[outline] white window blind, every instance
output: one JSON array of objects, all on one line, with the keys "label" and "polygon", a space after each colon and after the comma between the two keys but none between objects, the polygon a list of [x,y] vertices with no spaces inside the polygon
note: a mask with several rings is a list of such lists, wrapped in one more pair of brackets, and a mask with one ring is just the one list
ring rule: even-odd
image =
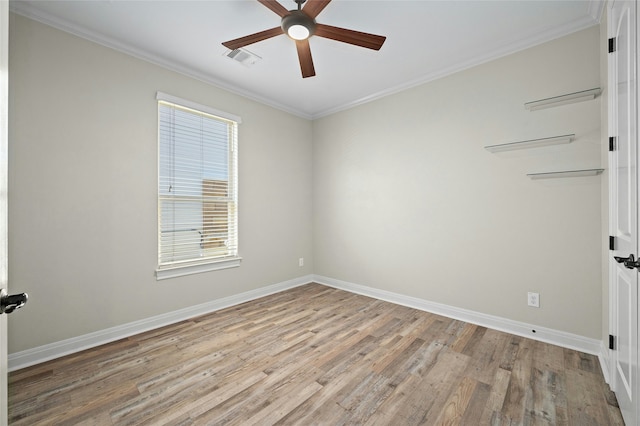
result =
[{"label": "white window blind", "polygon": [[191,271],[175,274],[180,275],[219,268],[202,269],[201,265],[218,263],[238,258],[237,191],[237,131],[239,119],[235,120],[228,114],[218,113],[206,107],[158,93],[159,121],[159,173],[158,196],[159,214],[158,239],[159,243],[158,278],[160,279],[163,270],[197,266]]}]

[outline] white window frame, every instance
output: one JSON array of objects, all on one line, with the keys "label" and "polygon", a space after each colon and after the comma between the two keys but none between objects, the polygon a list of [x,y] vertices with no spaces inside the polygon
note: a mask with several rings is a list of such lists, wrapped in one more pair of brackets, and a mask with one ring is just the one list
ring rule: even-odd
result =
[{"label": "white window frame", "polygon": [[[241,118],[232,114],[161,92],[157,92],[158,112],[161,104],[172,104],[183,109],[192,110],[196,114],[204,114],[235,123],[235,129],[229,143],[229,180],[229,186],[233,189],[230,195],[234,198],[235,206],[234,223],[230,223],[229,227],[235,227],[235,240],[234,245],[237,249],[229,256],[200,259],[195,258],[170,262],[161,262],[161,201],[162,195],[160,189],[160,134],[158,136],[158,183],[157,187],[158,215],[158,266],[156,270],[156,278],[159,280],[217,270],[238,267],[242,259],[237,252],[238,239],[237,224],[237,145],[237,127],[241,122]],[[160,116],[158,116],[158,132],[160,133]]]}]

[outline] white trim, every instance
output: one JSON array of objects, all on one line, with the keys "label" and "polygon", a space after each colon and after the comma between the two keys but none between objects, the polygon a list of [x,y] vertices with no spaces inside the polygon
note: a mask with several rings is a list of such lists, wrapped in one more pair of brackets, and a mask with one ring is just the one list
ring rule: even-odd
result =
[{"label": "white trim", "polygon": [[600,25],[606,1],[604,0],[591,0],[589,4],[588,13],[598,25],[599,23]]},{"label": "white trim", "polygon": [[516,335],[599,356],[601,352],[602,341],[543,327],[464,309],[400,294],[322,276],[314,275],[313,282],[401,305],[433,313],[455,319]]},{"label": "white trim", "polygon": [[[607,178],[608,204],[607,208],[608,220],[608,224],[607,235],[611,236],[615,235],[616,226],[612,209],[616,201],[614,196],[615,192],[614,181],[617,177],[617,173],[612,173],[615,171],[614,156],[614,152],[608,151],[606,162],[609,172]],[[608,272],[607,276],[608,298],[608,332],[612,335],[616,335],[616,318],[614,314],[615,310],[615,295],[613,283],[616,270],[612,265],[614,261],[612,257],[613,253],[609,250],[606,255],[608,260],[607,264]],[[614,61],[612,61],[607,53],[607,84],[606,88],[607,122],[607,132],[610,132],[615,119],[614,110],[614,106],[611,101],[612,95],[609,91],[616,87]],[[608,383],[614,392],[616,388],[615,370],[616,372],[615,359],[616,355],[607,350],[607,357],[603,357],[607,361]],[[607,5],[607,22],[605,22],[607,33],[607,39],[616,34],[612,29],[613,28],[612,10],[614,2],[610,0]],[[605,102],[604,95],[602,102]],[[612,135],[607,133],[606,136]]]},{"label": "white trim", "polygon": [[154,329],[172,324],[239,304],[286,290],[310,283],[312,279],[311,275],[297,278],[246,292],[160,315],[76,337],[18,352],[10,354],[8,358],[9,371],[13,371],[111,342]]},{"label": "white trim", "polygon": [[196,274],[206,272],[231,268],[239,267],[242,259],[241,257],[235,257],[219,260],[215,260],[205,263],[178,265],[173,265],[170,267],[159,267],[155,272],[157,280],[161,280]]},{"label": "white trim", "polygon": [[9,371],[17,370],[134,335],[185,320],[313,282],[353,293],[359,294],[396,304],[437,314],[504,332],[525,337],[598,356],[606,383],[610,383],[609,360],[609,352],[603,341],[485,314],[417,298],[318,275],[308,275],[276,284],[145,319],[15,353],[9,355]]},{"label": "white trim", "polygon": [[[8,162],[7,155],[9,143],[8,131],[9,123],[9,33],[9,6],[7,1],[1,1],[0,8],[0,154],[1,158],[0,184],[2,195],[0,202],[1,217],[0,222],[0,287],[8,288],[7,277],[8,252],[7,237],[7,202]],[[8,335],[7,331],[8,321],[5,314],[0,319],[0,424],[4,425],[8,424],[8,378],[7,374],[8,360]]]},{"label": "white trim", "polygon": [[238,124],[242,123],[241,117],[224,111],[218,110],[209,106],[188,100],[158,91],[156,95],[157,100],[179,105],[184,107],[209,114],[217,117],[236,122]]},{"label": "white trim", "polygon": [[600,350],[598,356],[600,363],[605,382],[610,385],[612,384],[610,380],[611,380],[610,364],[611,363],[610,358],[610,351],[604,341],[601,341]]}]

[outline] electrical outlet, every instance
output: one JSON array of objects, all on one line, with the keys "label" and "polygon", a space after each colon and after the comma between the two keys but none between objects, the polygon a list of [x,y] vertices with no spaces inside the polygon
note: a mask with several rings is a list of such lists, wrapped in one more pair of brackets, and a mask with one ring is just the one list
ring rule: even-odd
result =
[{"label": "electrical outlet", "polygon": [[299,267],[305,266],[304,265],[304,258],[300,257],[302,258],[299,258]]},{"label": "electrical outlet", "polygon": [[529,292],[528,293],[528,306],[539,308],[540,306],[540,300],[539,293]]}]

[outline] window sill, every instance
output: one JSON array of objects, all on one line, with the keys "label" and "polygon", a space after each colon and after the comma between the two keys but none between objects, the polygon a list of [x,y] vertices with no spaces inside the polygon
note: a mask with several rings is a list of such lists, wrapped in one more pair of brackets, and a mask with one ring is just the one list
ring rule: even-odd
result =
[{"label": "window sill", "polygon": [[232,258],[227,258],[219,260],[214,260],[204,263],[188,264],[176,266],[177,265],[156,268],[156,279],[161,280],[212,271],[237,267],[239,267],[242,259],[241,257],[234,257]]}]

